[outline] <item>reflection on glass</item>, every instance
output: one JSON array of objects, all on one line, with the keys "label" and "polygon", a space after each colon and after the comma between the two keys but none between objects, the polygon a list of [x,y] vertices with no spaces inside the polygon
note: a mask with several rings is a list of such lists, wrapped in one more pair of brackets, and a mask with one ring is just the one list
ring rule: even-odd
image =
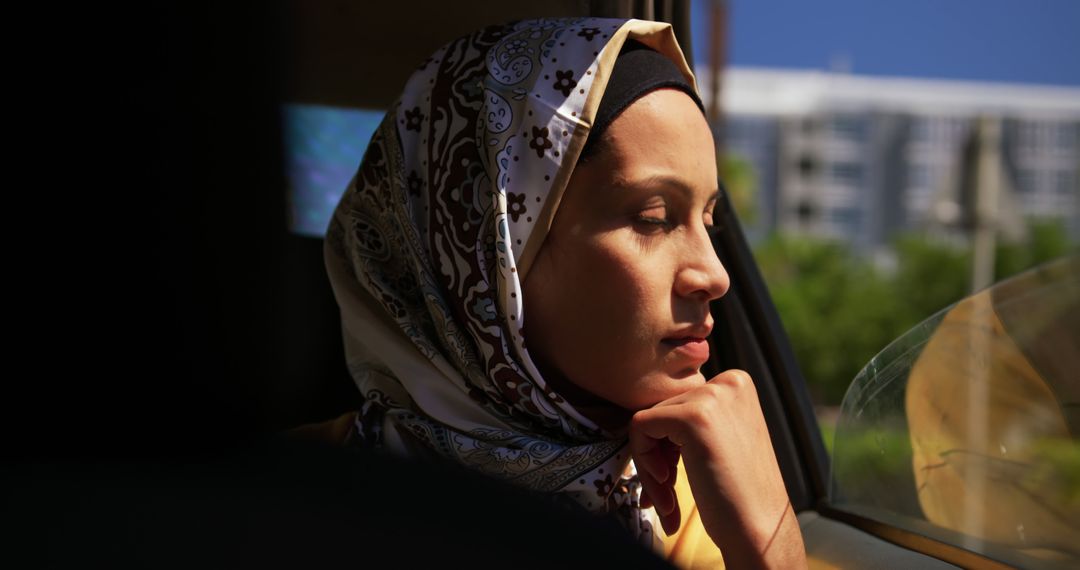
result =
[{"label": "reflection on glass", "polygon": [[1071,257],[1042,267],[978,293],[937,314],[889,346],[860,373],[846,395],[836,432],[830,502],[835,506],[972,550],[1014,565],[1029,567],[1076,567],[1080,562],[1080,335],[1080,257]]}]

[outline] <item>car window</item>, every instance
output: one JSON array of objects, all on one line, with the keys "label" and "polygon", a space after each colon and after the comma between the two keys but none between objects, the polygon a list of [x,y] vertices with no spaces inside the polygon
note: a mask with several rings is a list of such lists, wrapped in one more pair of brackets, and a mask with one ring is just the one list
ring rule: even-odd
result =
[{"label": "car window", "polygon": [[828,503],[835,508],[885,523],[1021,567],[1076,568],[1080,558],[1080,377],[1080,257],[1073,256],[1037,268],[964,299],[930,318],[888,346],[859,373],[844,398],[835,434]]},{"label": "car window", "polygon": [[289,230],[295,234],[320,238],[324,237],[332,213],[354,174],[367,148],[370,139],[383,119],[385,110],[359,109],[289,103],[282,106],[283,134],[289,197]]}]

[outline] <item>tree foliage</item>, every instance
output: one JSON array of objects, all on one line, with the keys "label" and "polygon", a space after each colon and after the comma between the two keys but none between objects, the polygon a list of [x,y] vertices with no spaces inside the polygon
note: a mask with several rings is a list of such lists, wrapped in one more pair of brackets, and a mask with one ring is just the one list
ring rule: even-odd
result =
[{"label": "tree foliage", "polygon": [[757,200],[756,190],[758,186],[757,175],[752,163],[746,159],[736,154],[729,154],[718,158],[720,173],[719,179],[724,182],[726,192],[740,220],[745,224],[752,225],[758,221],[756,200]]},{"label": "tree foliage", "polygon": [[[773,235],[754,248],[756,257],[815,402],[826,406],[839,404],[849,384],[863,366],[886,345],[915,325],[970,293],[971,251],[918,235],[899,236],[891,245],[896,264],[882,269],[867,258],[859,256],[843,243],[816,238]],[[1025,243],[998,246],[996,254],[996,279],[1001,279],[1065,254],[1072,248],[1061,222],[1031,222],[1029,240]]]}]

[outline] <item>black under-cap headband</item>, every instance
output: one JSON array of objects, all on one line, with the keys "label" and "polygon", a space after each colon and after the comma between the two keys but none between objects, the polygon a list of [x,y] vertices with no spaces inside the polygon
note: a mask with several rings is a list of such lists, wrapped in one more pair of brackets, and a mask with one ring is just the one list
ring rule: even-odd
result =
[{"label": "black under-cap headband", "polygon": [[632,103],[646,94],[654,90],[667,87],[678,89],[688,94],[704,115],[704,106],[694,89],[677,66],[669,58],[634,40],[627,40],[617,58],[587,140],[581,152],[581,157],[586,157],[590,155],[596,142],[614,119]]}]

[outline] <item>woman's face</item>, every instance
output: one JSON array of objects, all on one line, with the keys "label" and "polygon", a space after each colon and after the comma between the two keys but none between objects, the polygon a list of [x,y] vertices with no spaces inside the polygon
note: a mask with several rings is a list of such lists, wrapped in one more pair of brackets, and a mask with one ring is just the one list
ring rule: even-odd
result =
[{"label": "woman's face", "polygon": [[730,281],[712,246],[708,232],[717,195],[717,173],[712,136],[703,115],[688,95],[675,89],[659,89],[635,101],[610,124],[598,155],[577,165],[545,241],[524,283],[525,343],[545,379],[556,375],[618,406],[636,412],[707,382],[699,370],[708,357],[707,337],[713,325],[708,302],[725,294]]}]

